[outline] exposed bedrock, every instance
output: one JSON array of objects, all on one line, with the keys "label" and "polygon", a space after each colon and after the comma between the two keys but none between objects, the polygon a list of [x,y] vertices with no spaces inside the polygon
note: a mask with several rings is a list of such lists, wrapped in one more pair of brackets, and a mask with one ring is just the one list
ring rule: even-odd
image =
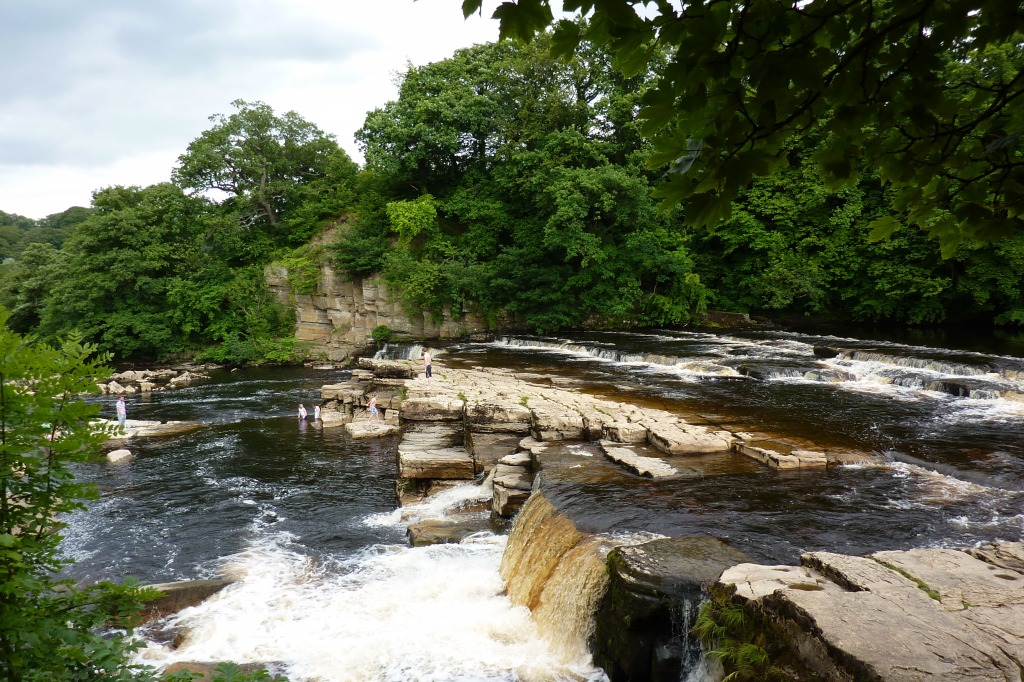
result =
[{"label": "exposed bedrock", "polygon": [[[509,599],[530,609],[541,632],[567,658],[591,653],[613,680],[675,680],[695,666],[698,649],[687,635],[706,587],[734,591],[731,598],[778,630],[792,671],[805,666],[808,679],[837,681],[870,680],[904,682],[927,680],[1024,682],[1024,545],[1000,542],[969,550],[933,549],[881,552],[865,557],[819,552],[804,554],[798,567],[751,564],[741,552],[711,536],[654,539],[605,534],[600,513],[569,503],[574,486],[641,484],[686,487],[687,480],[734,473],[760,467],[816,470],[851,461],[886,467],[890,463],[868,453],[824,448],[814,442],[691,414],[679,414],[583,393],[545,378],[498,369],[445,368],[442,355],[435,358],[433,382],[428,386],[414,362],[372,363],[354,373],[350,384],[323,388],[330,411],[359,417],[352,407],[366,404],[368,391],[388,389],[386,407],[401,414],[397,489],[402,505],[474,479],[491,488],[491,519],[514,519],[500,569]],[[476,527],[466,519],[410,525],[410,541],[416,544],[457,541]],[[389,377],[376,376],[379,366]]]},{"label": "exposed bedrock", "polygon": [[1024,668],[1024,574],[1008,565],[1017,565],[1024,553],[1022,543],[996,543],[979,552],[944,549],[923,549],[879,552],[863,558],[817,551],[803,555],[800,566],[737,565],[723,572],[721,584],[736,591],[734,599],[768,618],[784,632],[787,645],[811,670],[824,680],[882,680],[895,682],[944,681],[1021,681]]},{"label": "exposed bedrock", "polygon": [[726,568],[749,559],[743,553],[713,537],[680,537],[655,540],[638,545],[619,547],[611,551],[608,558],[609,588],[595,615],[595,628],[591,647],[595,663],[603,668],[612,680],[680,680],[682,672],[694,669],[702,655],[699,644],[690,632],[705,594]]}]

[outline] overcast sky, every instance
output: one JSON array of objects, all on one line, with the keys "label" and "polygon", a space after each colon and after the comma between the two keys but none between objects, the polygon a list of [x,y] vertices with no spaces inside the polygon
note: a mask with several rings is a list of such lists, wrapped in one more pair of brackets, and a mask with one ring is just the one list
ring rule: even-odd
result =
[{"label": "overcast sky", "polygon": [[489,17],[499,0],[484,1],[484,15],[462,19],[461,0],[53,0],[0,0],[0,210],[39,219],[74,205],[88,206],[94,190],[113,185],[148,185],[167,180],[177,158],[194,138],[210,127],[209,115],[232,113],[231,100],[263,101],[280,113],[292,110],[332,134],[357,162],[363,161],[353,139],[367,112],[396,97],[395,76],[409,62],[420,65],[450,57],[456,49],[497,39],[498,23]]}]

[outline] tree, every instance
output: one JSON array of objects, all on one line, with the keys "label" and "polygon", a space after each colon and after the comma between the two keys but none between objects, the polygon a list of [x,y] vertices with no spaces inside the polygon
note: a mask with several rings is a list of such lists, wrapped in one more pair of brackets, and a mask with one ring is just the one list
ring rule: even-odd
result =
[{"label": "tree", "polygon": [[658,214],[642,159],[648,151],[634,124],[636,103],[644,90],[644,77],[627,79],[611,70],[609,54],[587,44],[570,59],[559,61],[549,55],[545,38],[530,45],[506,43],[473,46],[437,63],[406,69],[397,100],[369,114],[357,137],[365,147],[371,191],[365,195],[358,222],[336,248],[337,263],[354,276],[380,266],[391,291],[412,310],[459,311],[472,302],[491,320],[506,313],[536,330],[549,331],[588,324],[666,324],[686,321],[705,304],[707,293],[691,268],[681,227],[674,215]]},{"label": "tree", "polygon": [[203,194],[213,192],[226,194],[225,208],[234,211],[243,227],[261,229],[270,235],[275,244],[295,246],[311,238],[319,219],[338,217],[351,201],[351,182],[357,167],[331,136],[293,112],[278,116],[266,103],[237,100],[232,103],[238,111],[230,116],[216,115],[209,117],[216,124],[190,143],[172,174],[173,181],[184,189]]},{"label": "tree", "polygon": [[69,466],[96,457],[101,443],[110,437],[110,430],[94,425],[100,406],[86,403],[78,396],[96,391],[96,383],[110,375],[94,345],[83,344],[80,337],[71,337],[58,345],[36,344],[6,329],[8,313],[0,309],[0,677],[10,682],[132,679],[138,668],[128,662],[132,647],[120,638],[107,638],[104,632],[114,626],[131,630],[130,616],[140,610],[142,599],[150,595],[133,587],[101,583],[84,589],[54,576],[68,562],[59,555],[61,515],[84,507],[83,501],[95,497],[93,487],[74,481]]},{"label": "tree", "polygon": [[[785,164],[787,145],[813,130],[828,140],[815,159],[832,189],[855,183],[859,169],[875,174],[890,187],[894,212],[872,223],[874,238],[890,235],[906,218],[940,241],[946,256],[967,239],[993,240],[1024,231],[1024,14],[1014,0],[810,0],[711,0],[678,3],[667,0],[564,0],[562,8],[589,16],[586,25],[561,19],[552,34],[556,52],[567,55],[584,40],[606,46],[615,56],[615,65],[628,75],[642,72],[661,46],[672,54],[645,98],[640,117],[655,146],[650,165],[667,170],[657,192],[666,207],[684,202],[687,222],[713,228],[730,215],[731,203],[752,180]],[[508,0],[493,13],[501,23],[501,36],[528,40],[553,22],[549,0]],[[482,0],[463,0],[465,16],[480,10]]]},{"label": "tree", "polygon": [[18,257],[0,265],[0,303],[12,312],[6,324],[13,330],[22,333],[29,333],[38,327],[46,300],[55,285],[62,277],[65,272],[64,254],[45,242],[29,243]]},{"label": "tree", "polygon": [[64,247],[65,269],[62,277],[53,283],[42,309],[40,331],[49,338],[64,336],[74,329],[81,331],[88,340],[121,357],[140,355],[163,357],[182,349],[182,340],[175,329],[166,300],[168,284],[189,262],[190,253],[196,248],[196,236],[204,227],[204,202],[188,197],[170,182],[148,187],[111,187],[95,193],[93,203],[95,210],[76,230]]}]

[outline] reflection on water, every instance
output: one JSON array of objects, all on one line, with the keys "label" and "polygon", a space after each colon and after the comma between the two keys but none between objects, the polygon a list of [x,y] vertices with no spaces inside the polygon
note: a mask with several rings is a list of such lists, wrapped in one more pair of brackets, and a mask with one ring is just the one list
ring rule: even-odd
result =
[{"label": "reflection on water", "polygon": [[[70,518],[66,551],[78,560],[70,574],[84,581],[133,575],[148,583],[207,577],[226,567],[245,578],[207,603],[182,613],[177,621],[193,633],[179,651],[155,643],[144,653],[149,661],[202,660],[275,661],[296,680],[531,679],[598,679],[585,653],[554,655],[525,614],[505,600],[497,570],[505,538],[484,534],[455,547],[408,548],[403,529],[412,520],[441,517],[481,492],[466,485],[416,508],[396,512],[394,494],[396,439],[353,441],[343,431],[297,423],[295,407],[318,400],[319,386],[344,380],[344,371],[281,369],[217,374],[207,385],[128,399],[129,419],[197,420],[206,427],[173,439],[131,443],[137,459],[125,466],[83,465],[78,474],[100,483],[102,498]],[[665,409],[727,429],[802,437],[822,447],[847,448],[874,455],[882,462],[812,471],[774,471],[732,453],[672,461],[683,474],[670,480],[652,481],[627,474],[585,443],[548,448],[543,473],[545,492],[585,530],[614,535],[716,535],[761,562],[795,563],[802,552],[821,549],[860,555],[875,550],[1024,539],[1024,377],[1024,360],[1004,349],[994,354],[818,335],[772,332],[717,334],[657,330],[645,333],[580,334],[570,339],[519,337],[445,347],[437,362],[455,366],[489,365],[549,377],[559,384]]]}]

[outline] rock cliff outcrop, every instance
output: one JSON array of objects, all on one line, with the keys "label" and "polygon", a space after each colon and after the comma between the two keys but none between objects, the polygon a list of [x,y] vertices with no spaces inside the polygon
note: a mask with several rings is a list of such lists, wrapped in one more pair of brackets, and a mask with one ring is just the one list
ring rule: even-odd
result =
[{"label": "rock cliff outcrop", "polygon": [[445,310],[441,320],[437,320],[432,312],[426,311],[410,314],[390,295],[382,278],[378,275],[363,279],[345,280],[326,265],[321,267],[321,274],[315,293],[300,294],[293,292],[285,267],[268,266],[264,273],[269,287],[281,303],[294,307],[297,322],[295,338],[310,345],[311,354],[335,362],[345,360],[353,353],[373,345],[373,330],[382,325],[388,327],[396,339],[452,339],[488,331],[485,322],[469,310]]}]

